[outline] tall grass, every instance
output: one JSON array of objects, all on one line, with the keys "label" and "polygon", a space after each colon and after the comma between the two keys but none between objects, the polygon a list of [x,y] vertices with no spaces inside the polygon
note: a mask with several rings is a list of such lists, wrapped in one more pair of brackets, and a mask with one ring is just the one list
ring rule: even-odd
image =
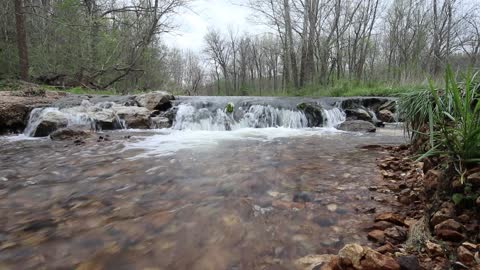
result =
[{"label": "tall grass", "polygon": [[432,156],[436,156],[446,158],[451,165],[452,163],[461,177],[461,182],[468,167],[474,164],[480,163],[480,96],[479,89],[480,85],[475,80],[476,74],[467,73],[463,75],[459,75],[458,80],[452,70],[448,67],[445,74],[445,84],[444,89],[436,89],[431,82],[428,90],[407,94],[402,97],[400,103],[401,110],[400,111],[405,120],[406,124],[407,130],[416,135],[422,134],[422,128],[428,132],[428,141],[430,145],[429,150],[423,154],[421,158]]}]

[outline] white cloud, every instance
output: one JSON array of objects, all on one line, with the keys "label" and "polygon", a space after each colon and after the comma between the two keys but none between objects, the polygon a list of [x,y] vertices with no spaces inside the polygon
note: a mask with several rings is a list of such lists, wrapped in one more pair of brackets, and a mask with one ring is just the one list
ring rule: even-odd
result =
[{"label": "white cloud", "polygon": [[183,11],[176,19],[176,23],[180,27],[172,33],[163,36],[163,41],[170,46],[185,50],[189,49],[195,51],[202,51],[204,44],[204,37],[209,28],[215,28],[227,33],[229,26],[241,33],[245,32],[254,33],[264,32],[265,28],[250,22],[248,18],[252,15],[252,11],[248,8],[238,4],[235,4],[227,0],[197,0],[192,2],[190,10]]}]

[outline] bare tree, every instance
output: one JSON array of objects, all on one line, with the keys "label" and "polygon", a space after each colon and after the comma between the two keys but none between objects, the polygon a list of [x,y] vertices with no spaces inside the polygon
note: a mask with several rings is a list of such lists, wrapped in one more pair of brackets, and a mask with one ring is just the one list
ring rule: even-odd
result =
[{"label": "bare tree", "polygon": [[17,43],[19,62],[19,75],[21,79],[27,81],[29,77],[29,69],[28,50],[26,33],[25,24],[25,17],[23,9],[23,0],[15,0],[15,11],[16,29]]}]

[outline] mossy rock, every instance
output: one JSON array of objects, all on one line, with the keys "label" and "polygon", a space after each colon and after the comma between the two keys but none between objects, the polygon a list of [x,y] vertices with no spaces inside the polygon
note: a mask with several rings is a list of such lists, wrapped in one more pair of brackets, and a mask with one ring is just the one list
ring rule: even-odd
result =
[{"label": "mossy rock", "polygon": [[233,113],[234,111],[234,104],[230,102],[231,103],[227,103],[227,105],[225,107],[225,111],[228,113]]},{"label": "mossy rock", "polygon": [[321,105],[314,103],[301,103],[297,105],[297,109],[303,112],[304,112],[305,115],[308,121],[308,127],[319,127],[323,126],[323,125],[326,120],[323,114],[323,109]]}]

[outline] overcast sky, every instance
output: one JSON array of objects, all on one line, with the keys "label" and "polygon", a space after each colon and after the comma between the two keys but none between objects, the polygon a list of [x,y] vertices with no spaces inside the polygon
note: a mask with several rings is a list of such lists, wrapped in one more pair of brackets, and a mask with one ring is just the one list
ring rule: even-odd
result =
[{"label": "overcast sky", "polygon": [[246,0],[235,0],[235,2],[228,0],[195,0],[191,5],[191,10],[181,14],[177,20],[178,30],[171,34],[165,35],[163,39],[167,45],[181,49],[190,49],[194,51],[199,51],[203,49],[204,45],[204,37],[210,27],[216,28],[226,33],[230,25],[233,29],[237,29],[240,33],[246,32],[253,33],[258,33],[265,32],[265,28],[256,24],[249,22],[252,12],[250,9],[241,5]]}]

